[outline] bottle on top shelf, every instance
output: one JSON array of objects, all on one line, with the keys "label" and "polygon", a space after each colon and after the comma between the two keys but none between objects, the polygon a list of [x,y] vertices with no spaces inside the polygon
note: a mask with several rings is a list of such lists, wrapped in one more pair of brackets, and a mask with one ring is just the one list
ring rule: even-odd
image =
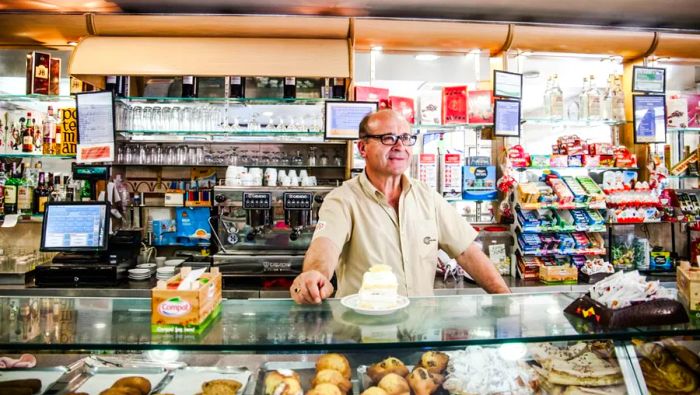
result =
[{"label": "bottle on top shelf", "polygon": [[588,98],[588,120],[601,120],[601,103],[602,101],[601,94],[596,85],[595,78],[592,74],[589,79],[589,89],[587,94]]},{"label": "bottle on top shelf", "polygon": [[42,149],[42,154],[48,155],[52,154],[56,154],[55,150],[56,136],[56,130],[59,122],[55,114],[52,106],[48,106],[47,114],[44,122],[42,125],[42,135],[43,140]]},{"label": "bottle on top shelf", "polygon": [[564,108],[563,93],[559,85],[558,75],[555,73],[552,79],[552,84],[549,93],[549,101],[548,99],[549,107],[549,115],[551,119],[556,120],[562,120],[564,113]]},{"label": "bottle on top shelf", "polygon": [[625,121],[625,97],[622,85],[622,76],[617,74],[614,78],[614,94],[612,100],[612,111],[613,119],[617,121]]},{"label": "bottle on top shelf", "polygon": [[182,95],[180,95],[184,98],[194,98],[198,97],[197,81],[197,77],[191,75],[187,75],[182,77]]},{"label": "bottle on top shelf", "polygon": [[547,119],[551,118],[551,101],[550,103],[551,98],[552,80],[552,76],[549,76],[547,79],[546,85],[544,93],[544,103],[543,107],[544,113],[544,118]]},{"label": "bottle on top shelf", "polygon": [[245,77],[237,76],[229,76],[229,98],[245,98]]},{"label": "bottle on top shelf", "polygon": [[588,82],[588,78],[584,76],[583,80],[583,84],[581,92],[579,95],[579,120],[587,120],[588,118],[589,103],[588,96],[588,91],[589,87]]},{"label": "bottle on top shelf", "polygon": [[105,91],[111,91],[117,97],[123,97],[128,96],[129,82],[129,76],[120,76],[112,75],[105,77]]},{"label": "bottle on top shelf", "polygon": [[296,78],[294,77],[284,77],[283,94],[283,98],[287,99],[291,99],[296,98]]},{"label": "bottle on top shelf", "polygon": [[333,83],[331,97],[334,99],[344,99],[345,97],[345,79],[343,78],[333,78]]},{"label": "bottle on top shelf", "polygon": [[28,112],[25,120],[25,123],[22,129],[22,153],[33,153],[34,149],[34,136],[32,120],[30,111]]},{"label": "bottle on top shelf", "polygon": [[603,94],[603,97],[601,107],[601,113],[602,119],[607,120],[613,120],[613,99],[615,95],[614,75],[610,74],[608,78],[607,84]]}]

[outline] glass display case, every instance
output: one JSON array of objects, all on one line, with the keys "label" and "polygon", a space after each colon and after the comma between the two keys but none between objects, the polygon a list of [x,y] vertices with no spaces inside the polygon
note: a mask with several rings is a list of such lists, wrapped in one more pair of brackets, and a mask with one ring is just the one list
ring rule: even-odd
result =
[{"label": "glass display case", "polygon": [[[200,334],[151,334],[150,299],[30,298],[0,298],[0,348],[6,356],[19,358],[20,353],[32,353],[38,359],[35,368],[0,371],[0,382],[14,378],[40,377],[46,393],[88,392],[106,389],[120,376],[145,376],[150,380],[154,393],[186,393],[167,386],[174,380],[181,381],[201,368],[210,374],[190,378],[199,386],[214,372],[220,375],[245,373],[241,379],[246,394],[263,394],[267,370],[293,369],[302,376],[301,384],[304,390],[310,389],[318,354],[339,353],[348,360],[351,370],[346,377],[353,382],[353,393],[360,393],[379,378],[367,367],[391,356],[398,358],[410,370],[421,361],[422,354],[427,351],[444,351],[450,360],[435,371],[445,376],[435,380],[451,393],[559,393],[578,390],[582,393],[649,393],[644,380],[650,370],[659,368],[637,358],[661,358],[654,349],[674,340],[640,346],[661,336],[693,338],[700,333],[695,323],[675,325],[607,330],[563,313],[563,309],[580,295],[571,292],[533,295],[485,295],[412,298],[408,307],[389,315],[375,316],[361,315],[343,306],[340,300],[329,300],[317,306],[300,306],[289,300],[224,300],[220,315]],[[665,357],[664,363],[686,364],[698,358],[695,347],[684,347],[683,356]],[[688,388],[697,389],[698,374],[693,371],[685,379]],[[441,385],[434,385],[429,392],[412,391],[429,394]],[[409,376],[411,388],[418,384]]]}]

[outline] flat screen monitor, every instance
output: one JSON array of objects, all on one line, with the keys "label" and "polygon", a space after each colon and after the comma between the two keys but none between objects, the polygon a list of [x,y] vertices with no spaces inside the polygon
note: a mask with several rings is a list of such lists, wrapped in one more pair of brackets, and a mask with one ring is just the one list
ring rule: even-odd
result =
[{"label": "flat screen monitor", "polygon": [[46,205],[43,221],[40,250],[44,251],[63,252],[93,252],[106,251],[108,247],[109,207],[108,202],[51,202]]}]

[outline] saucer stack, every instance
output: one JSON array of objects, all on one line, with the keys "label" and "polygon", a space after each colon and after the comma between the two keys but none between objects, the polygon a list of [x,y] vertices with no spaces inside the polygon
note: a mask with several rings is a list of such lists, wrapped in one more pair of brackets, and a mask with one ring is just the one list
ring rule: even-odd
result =
[{"label": "saucer stack", "polygon": [[165,266],[157,269],[156,274],[156,278],[159,280],[167,280],[174,276],[176,273],[176,268],[173,266]]},{"label": "saucer stack", "polygon": [[150,278],[152,274],[151,270],[150,270],[146,268],[134,268],[136,269],[132,269],[128,270],[128,278],[132,280],[146,280]]},{"label": "saucer stack", "polygon": [[136,265],[136,268],[139,269],[145,269],[149,270],[150,274],[150,276],[152,276],[156,273],[157,265],[154,263],[142,263],[144,264],[140,264]]}]

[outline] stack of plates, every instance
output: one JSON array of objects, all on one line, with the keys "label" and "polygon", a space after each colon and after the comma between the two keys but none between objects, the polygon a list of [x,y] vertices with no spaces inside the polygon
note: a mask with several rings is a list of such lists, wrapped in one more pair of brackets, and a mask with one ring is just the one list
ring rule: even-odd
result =
[{"label": "stack of plates", "polygon": [[150,271],[150,274],[151,276],[155,274],[156,273],[157,265],[154,263],[144,263],[136,265],[136,268],[142,269],[146,269]]},{"label": "stack of plates", "polygon": [[178,266],[181,264],[186,260],[184,259],[169,259],[171,260],[166,260],[164,263],[165,266],[171,266],[173,267]]},{"label": "stack of plates", "polygon": [[128,270],[128,275],[129,279],[136,280],[146,280],[150,278],[152,274],[152,273],[149,269],[145,268],[134,268],[136,269],[132,269]]},{"label": "stack of plates", "polygon": [[159,280],[167,280],[172,277],[176,274],[176,268],[173,266],[163,266],[165,267],[158,268],[156,272],[156,278]]}]

